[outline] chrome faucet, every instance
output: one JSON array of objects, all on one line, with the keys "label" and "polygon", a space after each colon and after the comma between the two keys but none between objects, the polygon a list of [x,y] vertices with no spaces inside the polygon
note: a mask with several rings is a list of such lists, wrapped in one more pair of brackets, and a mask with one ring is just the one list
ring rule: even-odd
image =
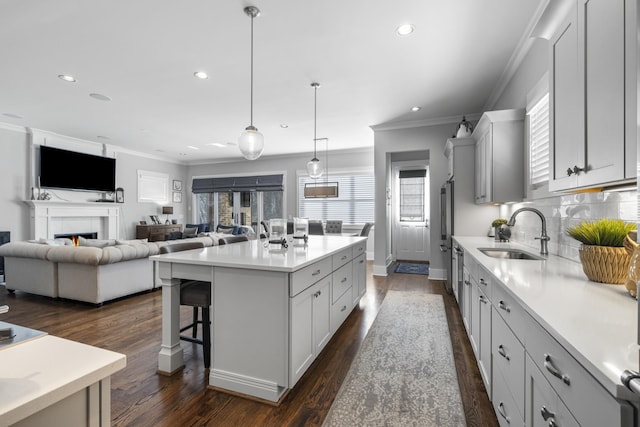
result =
[{"label": "chrome faucet", "polygon": [[551,238],[547,235],[546,226],[546,220],[543,214],[538,210],[534,208],[527,207],[523,207],[515,211],[510,218],[506,225],[510,227],[514,226],[516,221],[516,217],[520,212],[524,211],[528,211],[532,212],[536,214],[540,217],[542,225],[541,226],[541,236],[534,239],[540,239],[541,246],[540,255],[548,255],[547,243]]}]

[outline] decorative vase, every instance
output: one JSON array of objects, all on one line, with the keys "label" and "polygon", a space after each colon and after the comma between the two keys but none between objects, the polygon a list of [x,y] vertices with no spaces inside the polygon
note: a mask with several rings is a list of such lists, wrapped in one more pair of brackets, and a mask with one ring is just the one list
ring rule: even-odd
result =
[{"label": "decorative vase", "polygon": [[579,256],[583,270],[588,279],[597,282],[611,284],[624,284],[627,278],[631,257],[627,250],[623,247],[599,246],[582,244],[579,250]]}]

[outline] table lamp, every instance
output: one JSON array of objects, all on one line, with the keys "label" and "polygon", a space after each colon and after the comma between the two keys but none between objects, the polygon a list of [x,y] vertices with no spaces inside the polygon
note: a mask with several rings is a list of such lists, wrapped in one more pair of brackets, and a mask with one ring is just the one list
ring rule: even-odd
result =
[{"label": "table lamp", "polygon": [[165,224],[170,224],[170,220],[169,220],[168,216],[173,214],[173,207],[171,206],[163,206],[162,209],[162,214],[164,214],[167,216],[166,219]]}]

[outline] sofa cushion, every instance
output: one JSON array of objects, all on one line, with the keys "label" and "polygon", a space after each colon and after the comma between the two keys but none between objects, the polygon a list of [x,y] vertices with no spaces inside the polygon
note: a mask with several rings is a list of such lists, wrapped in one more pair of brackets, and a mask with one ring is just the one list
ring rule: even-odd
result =
[{"label": "sofa cushion", "polygon": [[47,254],[47,259],[52,262],[71,263],[76,263],[94,265],[99,265],[102,258],[103,248],[85,247],[80,246],[76,247],[68,246],[58,246],[56,247],[51,247],[50,251]]},{"label": "sofa cushion", "polygon": [[143,238],[145,239],[138,239],[124,240],[116,239],[115,241],[116,245],[127,245],[140,244],[144,244],[148,243],[148,238]]},{"label": "sofa cushion", "polygon": [[46,260],[47,258],[47,254],[54,246],[45,245],[45,244],[32,243],[24,241],[8,242],[0,246],[0,256],[10,257],[31,258]]},{"label": "sofa cushion", "polygon": [[112,246],[116,244],[116,240],[114,239],[105,240],[101,239],[87,239],[81,236],[78,239],[79,246],[87,246],[91,247],[104,248],[108,246]]}]

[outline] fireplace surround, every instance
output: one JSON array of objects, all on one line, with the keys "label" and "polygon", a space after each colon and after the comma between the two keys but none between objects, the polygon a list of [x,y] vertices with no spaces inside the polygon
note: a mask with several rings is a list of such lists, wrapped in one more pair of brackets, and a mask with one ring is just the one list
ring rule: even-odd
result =
[{"label": "fireplace surround", "polygon": [[119,239],[120,215],[120,210],[118,205],[93,202],[75,202],[30,200],[26,202],[30,207],[31,225],[31,239],[52,239],[61,234],[81,234],[91,230],[96,233],[96,237],[100,239]]}]

